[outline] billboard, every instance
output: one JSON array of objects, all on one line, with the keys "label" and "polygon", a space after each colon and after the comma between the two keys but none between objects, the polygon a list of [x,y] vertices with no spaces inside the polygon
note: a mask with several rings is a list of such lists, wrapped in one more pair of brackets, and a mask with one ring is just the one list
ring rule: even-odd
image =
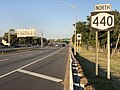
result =
[{"label": "billboard", "polygon": [[31,29],[17,29],[17,37],[36,37],[36,30],[33,28],[29,28]]}]

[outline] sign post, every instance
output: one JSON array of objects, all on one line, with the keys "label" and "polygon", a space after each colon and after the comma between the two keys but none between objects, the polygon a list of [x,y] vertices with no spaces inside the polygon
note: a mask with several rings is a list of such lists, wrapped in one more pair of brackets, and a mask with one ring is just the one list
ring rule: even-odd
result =
[{"label": "sign post", "polygon": [[96,74],[98,77],[98,64],[99,66],[98,59],[98,31],[96,31],[96,58],[95,56],[96,60],[95,58],[96,62]]},{"label": "sign post", "polygon": [[108,51],[108,55],[107,58],[108,56],[107,60],[108,58],[107,69],[107,78],[110,79],[110,31],[108,31],[108,37],[107,35],[108,41],[107,39]]},{"label": "sign post", "polygon": [[78,46],[77,51],[80,52],[80,47],[81,49],[80,43],[81,45],[82,34],[77,34],[77,48]]},{"label": "sign post", "polygon": [[107,66],[107,79],[110,79],[110,31],[114,26],[114,14],[115,13],[111,12],[111,5],[109,4],[98,4],[96,5],[95,6],[95,12],[92,12],[91,15],[91,28],[96,31],[96,75],[98,75],[98,65],[99,67],[98,58],[98,31],[108,31],[107,41],[108,49],[108,53],[107,57],[108,61]]}]

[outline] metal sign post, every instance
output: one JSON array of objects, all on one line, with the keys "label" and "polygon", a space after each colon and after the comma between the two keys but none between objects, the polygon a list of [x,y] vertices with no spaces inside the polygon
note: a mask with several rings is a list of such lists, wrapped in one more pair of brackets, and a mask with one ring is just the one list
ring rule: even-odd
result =
[{"label": "metal sign post", "polygon": [[79,47],[78,52],[80,53],[81,46],[80,45],[81,41],[80,40],[78,45]]},{"label": "metal sign post", "polygon": [[80,45],[82,37],[82,34],[77,34],[77,52],[80,52]]},{"label": "metal sign post", "polygon": [[76,42],[78,43],[77,46],[78,44],[77,51],[79,54],[79,41]]}]

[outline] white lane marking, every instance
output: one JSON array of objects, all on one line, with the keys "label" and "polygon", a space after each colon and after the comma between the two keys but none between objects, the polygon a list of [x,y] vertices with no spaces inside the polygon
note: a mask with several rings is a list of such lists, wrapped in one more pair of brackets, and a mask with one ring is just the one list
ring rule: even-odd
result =
[{"label": "white lane marking", "polygon": [[67,53],[59,53],[57,54],[61,54],[65,55]]},{"label": "white lane marking", "polygon": [[57,53],[61,50],[64,48],[62,48],[57,51],[51,54],[49,54],[49,55],[35,61],[25,65],[19,68],[9,72],[0,76],[0,79],[9,75],[15,72],[20,69],[22,69],[29,66],[34,64],[40,61],[53,55]]},{"label": "white lane marking", "polygon": [[13,73],[17,71],[17,70],[18,69],[14,70],[5,74],[0,76],[0,79]]},{"label": "white lane marking", "polygon": [[10,60],[9,58],[5,59],[0,60],[0,62],[2,62]]},{"label": "white lane marking", "polygon": [[41,74],[40,74],[33,72],[25,70],[18,69],[17,71],[22,73],[26,74],[37,77],[45,79],[56,82],[61,82],[63,80],[61,79],[60,79],[53,77]]},{"label": "white lane marking", "polygon": [[60,49],[54,53],[51,54],[42,58],[30,63],[26,65],[19,68],[17,69],[22,69],[34,64],[40,61],[53,55],[57,53],[61,50],[64,48],[62,48]]}]

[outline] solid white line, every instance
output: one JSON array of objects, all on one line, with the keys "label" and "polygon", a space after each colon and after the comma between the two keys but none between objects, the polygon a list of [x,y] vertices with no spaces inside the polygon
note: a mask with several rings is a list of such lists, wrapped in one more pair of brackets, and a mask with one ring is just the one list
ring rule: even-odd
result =
[{"label": "solid white line", "polygon": [[15,72],[20,69],[22,69],[29,66],[34,64],[40,61],[53,55],[57,53],[61,50],[64,48],[62,48],[57,51],[49,55],[35,61],[25,65],[19,68],[9,72],[0,76],[0,79],[9,75]]},{"label": "solid white line", "polygon": [[0,76],[0,79],[13,73],[17,71],[17,70],[18,69],[14,70],[5,74]]},{"label": "solid white line", "polygon": [[72,61],[73,61],[71,57],[71,53],[72,55],[71,51],[72,53],[71,48],[69,48],[69,52],[70,64],[69,62],[70,66],[69,65],[70,69],[70,72],[69,70],[70,78],[69,76],[70,82],[69,81],[70,86],[70,90],[74,90],[73,87],[73,77],[72,72],[73,74],[72,69]]},{"label": "solid white line", "polygon": [[0,62],[2,62],[10,60],[9,57],[8,59],[4,59],[0,60]]},{"label": "solid white line", "polygon": [[40,74],[33,72],[25,70],[24,70],[18,69],[20,70],[16,70],[19,72],[33,76],[45,79],[56,82],[61,82],[63,80],[61,79],[60,79],[49,76],[41,74]]},{"label": "solid white line", "polygon": [[53,55],[57,53],[61,50],[64,48],[62,48],[60,49],[54,53],[51,54],[42,58],[30,63],[26,65],[19,68],[19,69],[23,69],[24,68],[36,63],[40,61]]},{"label": "solid white line", "polygon": [[61,54],[65,55],[67,53],[59,53],[57,54]]}]

